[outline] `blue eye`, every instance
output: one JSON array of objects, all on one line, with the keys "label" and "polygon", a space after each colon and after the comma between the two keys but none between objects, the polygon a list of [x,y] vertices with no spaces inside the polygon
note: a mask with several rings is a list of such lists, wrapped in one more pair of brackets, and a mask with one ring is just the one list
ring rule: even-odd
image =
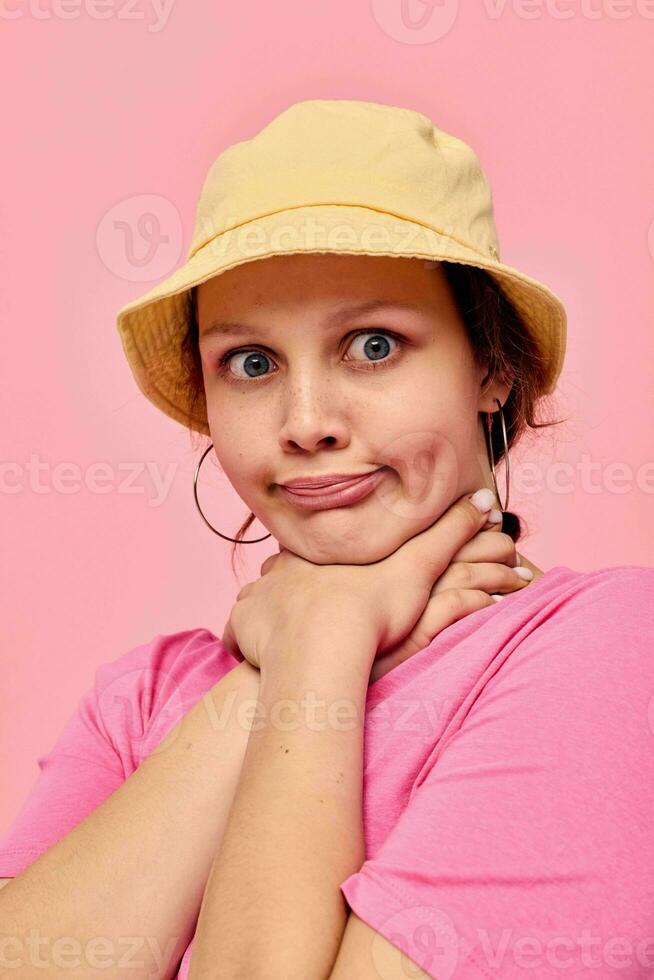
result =
[{"label": "blue eye", "polygon": [[221,363],[230,364],[236,357],[245,356],[246,371],[249,377],[254,377],[261,376],[260,372],[265,369],[265,363],[270,359],[262,352],[246,352],[237,352],[228,356]]},{"label": "blue eye", "polygon": [[[219,361],[219,367],[227,369],[225,373],[228,380],[234,382],[253,380],[266,377],[266,365],[273,362],[266,353],[257,349],[246,349],[227,353]],[[353,336],[352,343],[360,337],[365,336],[372,338],[363,345],[363,351],[373,359],[362,365],[358,370],[374,370],[380,367],[385,367],[388,362],[395,360],[395,356],[388,357],[389,349],[389,339],[399,346],[403,343],[399,338],[387,331],[381,330],[360,331]],[[244,357],[242,364],[247,376],[235,375],[231,369],[231,362],[238,357]],[[348,357],[346,363],[356,359]]]},{"label": "blue eye", "polygon": [[361,337],[367,336],[372,338],[363,345],[363,350],[374,358],[372,365],[374,367],[374,362],[380,360],[381,357],[388,353],[389,345],[389,337],[395,339],[383,332],[379,332],[365,331],[354,336],[352,344]]}]

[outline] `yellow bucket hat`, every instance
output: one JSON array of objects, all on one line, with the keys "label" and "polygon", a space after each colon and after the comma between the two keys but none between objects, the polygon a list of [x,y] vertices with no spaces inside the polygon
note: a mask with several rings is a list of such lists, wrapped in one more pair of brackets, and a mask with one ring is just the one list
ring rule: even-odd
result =
[{"label": "yellow bucket hat", "polygon": [[490,186],[474,151],[459,139],[437,128],[427,116],[411,109],[355,100],[306,100],[290,105],[253,137],[227,147],[210,166],[198,201],[192,242],[185,263],[147,293],[120,308],[116,322],[124,350],[139,389],[161,411],[195,431],[210,435],[205,410],[199,418],[191,414],[180,344],[188,329],[191,287],[243,263],[279,254],[321,252],[394,256],[460,263],[485,269],[498,282],[523,319],[542,356],[546,370],[546,384],[540,394],[550,394],[561,371],[566,347],[566,312],[560,299],[542,283],[500,262]]}]

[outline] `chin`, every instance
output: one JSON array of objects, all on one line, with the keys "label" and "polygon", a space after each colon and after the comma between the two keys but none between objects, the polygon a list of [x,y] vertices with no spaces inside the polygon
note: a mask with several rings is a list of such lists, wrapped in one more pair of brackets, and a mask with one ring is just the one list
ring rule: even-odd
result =
[{"label": "chin", "polygon": [[390,555],[399,547],[402,542],[395,543],[387,539],[375,543],[368,540],[364,543],[358,540],[349,540],[345,541],[332,535],[328,540],[321,541],[317,539],[307,541],[306,537],[300,542],[282,542],[284,547],[288,548],[306,560],[318,565],[334,564],[363,565],[369,564],[382,560]]}]

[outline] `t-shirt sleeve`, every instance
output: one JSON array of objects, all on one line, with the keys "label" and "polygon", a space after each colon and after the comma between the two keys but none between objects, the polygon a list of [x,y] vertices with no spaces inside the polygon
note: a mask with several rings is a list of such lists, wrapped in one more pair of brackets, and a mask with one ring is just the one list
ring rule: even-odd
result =
[{"label": "t-shirt sleeve", "polygon": [[94,684],[81,698],[51,750],[37,758],[39,772],[24,803],[0,843],[0,877],[15,877],[103,802],[126,779],[119,754],[104,729],[98,706],[97,672]]},{"label": "t-shirt sleeve", "polygon": [[75,827],[101,804],[127,779],[206,690],[237,663],[209,630],[201,628],[172,634],[158,634],[152,640],[134,647],[115,660],[98,666],[91,686],[82,696],[50,751],[37,758],[39,773],[19,811],[0,842],[0,878],[16,876]]},{"label": "t-shirt sleeve", "polygon": [[654,567],[622,566],[589,575],[587,586],[548,609],[492,675],[461,724],[420,773],[407,806],[383,844],[340,887],[354,912],[430,975],[443,980],[572,976],[580,978],[649,976],[654,968],[654,646]]}]

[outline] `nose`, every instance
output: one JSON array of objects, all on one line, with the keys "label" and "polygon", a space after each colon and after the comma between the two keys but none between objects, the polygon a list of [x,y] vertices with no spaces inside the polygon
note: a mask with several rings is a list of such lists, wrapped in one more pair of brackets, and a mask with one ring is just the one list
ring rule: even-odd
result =
[{"label": "nose", "polygon": [[346,446],[349,440],[350,426],[346,410],[337,391],[337,387],[329,382],[324,376],[320,377],[305,372],[304,376],[293,381],[289,380],[288,388],[284,395],[283,418],[279,433],[279,443],[284,451],[296,451],[300,449],[309,452],[325,447],[337,448]]}]

